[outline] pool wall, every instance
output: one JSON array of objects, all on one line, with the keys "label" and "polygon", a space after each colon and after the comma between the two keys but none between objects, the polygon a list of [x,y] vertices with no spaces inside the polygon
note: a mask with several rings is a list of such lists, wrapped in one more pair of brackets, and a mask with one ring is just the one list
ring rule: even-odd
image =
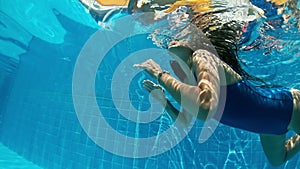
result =
[{"label": "pool wall", "polygon": [[[66,43],[58,45],[51,44],[37,38],[33,38],[30,44],[28,52],[21,56],[20,63],[7,103],[4,110],[4,117],[2,126],[1,141],[6,145],[26,158],[43,167],[48,168],[87,168],[90,164],[88,161],[95,153],[98,148],[90,140],[89,147],[85,146],[89,140],[83,131],[82,131],[73,108],[71,92],[72,88],[72,78],[73,68],[78,54],[85,41],[95,30],[80,25],[75,23],[61,15],[59,19],[63,20],[64,27],[70,31],[65,37]],[[90,153],[90,156],[85,155]]]},{"label": "pool wall", "polygon": [[8,98],[9,95],[11,90],[11,86],[13,85],[17,69],[18,69],[19,61],[8,56],[7,56],[0,54],[0,66],[1,64],[0,71],[0,94],[1,92],[0,99],[0,104],[1,102],[0,111],[0,133],[3,133],[1,132],[3,121],[3,115],[5,110],[5,106],[7,102]]}]

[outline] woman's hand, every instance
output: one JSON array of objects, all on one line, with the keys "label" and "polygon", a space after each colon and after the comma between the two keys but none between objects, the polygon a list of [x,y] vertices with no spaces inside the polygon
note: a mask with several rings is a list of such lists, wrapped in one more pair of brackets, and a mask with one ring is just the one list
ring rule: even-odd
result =
[{"label": "woman's hand", "polygon": [[135,64],[132,66],[144,69],[148,74],[154,78],[157,78],[159,73],[163,71],[162,70],[160,66],[155,62],[151,59],[148,60],[142,63],[138,64]]},{"label": "woman's hand", "polygon": [[149,80],[144,80],[143,83],[143,87],[149,92],[151,96],[164,106],[166,105],[166,100],[167,102],[163,88],[159,85]]},{"label": "woman's hand", "polygon": [[[143,87],[149,92],[151,96],[164,106],[166,103],[166,99],[165,94],[163,88],[159,85],[149,80],[144,80],[143,83]],[[132,66],[144,69],[150,76],[157,79],[158,78],[158,74],[163,71],[162,70],[161,67],[155,62],[151,59],[139,64],[135,64]]]}]

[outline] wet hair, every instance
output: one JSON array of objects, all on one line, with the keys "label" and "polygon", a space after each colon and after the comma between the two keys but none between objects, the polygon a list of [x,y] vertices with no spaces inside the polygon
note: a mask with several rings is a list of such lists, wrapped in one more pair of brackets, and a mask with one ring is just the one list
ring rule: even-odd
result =
[{"label": "wet hair", "polygon": [[239,44],[238,46],[239,40],[239,36],[240,36],[243,24],[240,22],[235,21],[223,22],[216,16],[215,17],[214,13],[219,12],[224,12],[220,10],[219,11],[215,11],[204,13],[192,14],[191,22],[199,28],[203,32],[213,45],[218,53],[218,57],[244,78],[256,82],[265,84],[263,80],[248,73],[242,68],[241,61],[238,56]]}]

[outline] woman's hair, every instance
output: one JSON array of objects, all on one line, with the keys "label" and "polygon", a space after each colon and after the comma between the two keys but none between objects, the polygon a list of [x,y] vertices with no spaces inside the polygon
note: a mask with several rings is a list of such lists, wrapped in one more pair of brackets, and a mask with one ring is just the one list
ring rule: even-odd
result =
[{"label": "woman's hair", "polygon": [[218,11],[212,11],[210,12],[193,14],[191,20],[192,23],[203,32],[213,45],[218,53],[218,57],[223,61],[229,65],[232,69],[238,73],[244,78],[258,82],[264,83],[263,80],[248,73],[242,68],[240,58],[239,60],[238,53],[239,46],[238,44],[243,24],[237,21],[230,21],[225,23],[221,21],[218,17],[213,14],[219,12],[224,12],[220,10]]}]

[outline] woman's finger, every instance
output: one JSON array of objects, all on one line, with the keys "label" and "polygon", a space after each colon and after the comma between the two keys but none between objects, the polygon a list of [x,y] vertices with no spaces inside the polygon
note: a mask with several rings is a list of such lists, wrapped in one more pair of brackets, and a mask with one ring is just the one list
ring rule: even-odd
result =
[{"label": "woman's finger", "polygon": [[152,90],[152,89],[145,85],[143,85],[143,86],[146,91],[150,93]]},{"label": "woman's finger", "polygon": [[156,84],[153,82],[149,80],[144,80],[143,82],[143,86],[148,92],[152,92],[150,91],[157,89],[164,91],[163,90],[161,86]]},{"label": "woman's finger", "polygon": [[132,66],[136,67],[144,65],[150,65],[148,64],[152,62],[150,61],[154,61],[150,59],[148,60],[147,60],[143,62],[138,64],[135,64]]},{"label": "woman's finger", "polygon": [[139,68],[145,68],[146,67],[145,64],[141,63],[142,64],[135,64],[132,66]]},{"label": "woman's finger", "polygon": [[144,80],[143,83],[144,87],[145,87],[150,90],[153,90],[154,88],[155,83],[149,80]]},{"label": "woman's finger", "polygon": [[142,63],[138,64],[134,64],[133,66],[139,68],[144,69],[151,77],[156,78],[157,78],[157,77],[159,73],[160,72],[162,71],[159,65],[156,63],[151,59],[148,60]]},{"label": "woman's finger", "polygon": [[149,59],[144,62],[137,64],[132,65],[135,67],[151,67],[149,66],[154,67],[152,66],[156,67],[159,66],[156,62],[151,59]]},{"label": "woman's finger", "polygon": [[144,80],[143,83],[143,85],[149,89],[149,90],[153,90],[158,89],[163,91],[163,88],[159,85],[155,83],[152,81],[148,80]]}]

